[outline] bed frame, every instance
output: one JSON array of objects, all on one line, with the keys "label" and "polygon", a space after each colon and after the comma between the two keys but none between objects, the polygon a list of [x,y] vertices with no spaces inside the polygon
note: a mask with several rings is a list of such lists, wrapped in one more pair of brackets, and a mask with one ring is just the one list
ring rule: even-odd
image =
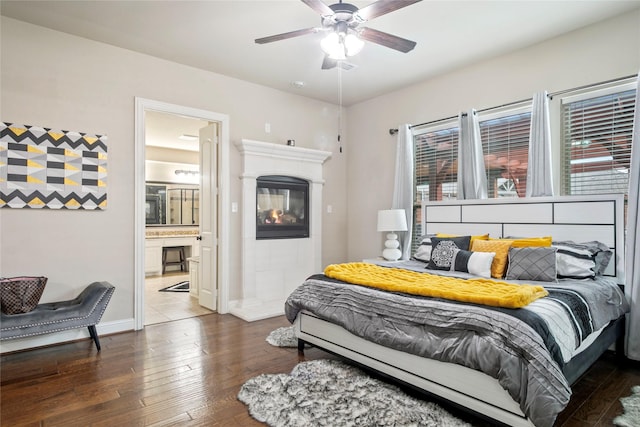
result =
[{"label": "bed frame", "polygon": [[[551,235],[554,240],[573,240],[577,242],[597,240],[607,244],[614,254],[605,274],[616,278],[618,284],[624,284],[624,199],[622,194],[584,196],[546,197],[523,199],[499,199],[432,202],[423,202],[421,230],[426,233],[484,234],[488,232],[493,237],[519,236],[526,237]],[[298,350],[303,353],[305,342],[312,345],[341,356],[435,397],[440,398],[483,417],[514,427],[530,427],[534,424],[524,415],[519,406],[500,385],[497,380],[483,373],[460,365],[432,360],[385,347],[360,338],[340,327],[304,311],[298,315],[294,325],[298,341]],[[609,348],[616,343],[619,351],[625,326],[624,317],[611,323],[589,348],[574,358],[569,382],[573,383]]]}]

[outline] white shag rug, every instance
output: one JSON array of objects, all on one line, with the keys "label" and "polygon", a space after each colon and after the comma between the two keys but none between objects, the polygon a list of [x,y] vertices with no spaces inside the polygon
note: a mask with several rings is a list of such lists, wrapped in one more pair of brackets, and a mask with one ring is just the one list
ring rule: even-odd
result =
[{"label": "white shag rug", "polygon": [[388,426],[471,427],[468,423],[459,420],[434,403],[425,401],[409,396],[397,387],[371,377],[361,370],[338,360],[316,360],[299,363],[290,374],[264,374],[248,380],[241,388],[237,398],[247,405],[252,417],[273,427],[358,426]]},{"label": "white shag rug", "polygon": [[297,347],[297,339],[294,334],[293,326],[279,328],[273,331],[267,336],[266,341],[270,344],[274,346],[281,347]]},{"label": "white shag rug", "polygon": [[640,386],[635,386],[631,388],[632,394],[631,396],[621,398],[620,400],[624,409],[624,414],[617,417],[612,421],[616,426],[625,427],[640,427]]}]

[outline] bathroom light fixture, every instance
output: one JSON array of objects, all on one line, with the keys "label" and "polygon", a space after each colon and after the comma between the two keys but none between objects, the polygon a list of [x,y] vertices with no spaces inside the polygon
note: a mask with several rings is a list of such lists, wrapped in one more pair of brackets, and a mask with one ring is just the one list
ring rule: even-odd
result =
[{"label": "bathroom light fixture", "polygon": [[184,170],[175,170],[175,175],[180,176],[196,176],[200,173],[198,171]]}]

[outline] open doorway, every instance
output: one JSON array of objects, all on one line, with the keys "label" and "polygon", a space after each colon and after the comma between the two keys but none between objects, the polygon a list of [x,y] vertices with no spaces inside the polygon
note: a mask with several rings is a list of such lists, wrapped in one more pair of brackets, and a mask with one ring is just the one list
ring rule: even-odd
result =
[{"label": "open doorway", "polygon": [[[228,180],[220,178],[228,176],[228,116],[202,110],[136,98],[136,210],[135,321],[136,329],[142,329],[144,325],[209,313],[213,310],[222,313],[228,312],[228,258],[224,250],[228,237],[228,218],[220,207],[228,202]],[[192,291],[164,292],[159,289],[181,284],[188,281]]]},{"label": "open doorway", "polygon": [[200,217],[200,166],[199,131],[210,125],[208,121],[165,112],[146,111],[145,118],[145,276],[144,293],[145,309],[144,324],[148,325],[213,313],[199,304],[198,293]]}]

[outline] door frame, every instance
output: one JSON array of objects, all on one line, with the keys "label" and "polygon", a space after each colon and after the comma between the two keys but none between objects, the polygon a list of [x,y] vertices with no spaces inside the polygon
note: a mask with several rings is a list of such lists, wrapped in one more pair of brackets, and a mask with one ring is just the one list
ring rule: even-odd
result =
[{"label": "door frame", "polygon": [[145,211],[144,207],[145,193],[145,156],[146,152],[145,129],[145,111],[154,111],[185,116],[219,123],[218,173],[218,203],[216,207],[218,214],[218,231],[217,272],[218,290],[217,311],[222,314],[228,312],[229,298],[229,212],[224,207],[229,205],[229,147],[230,143],[229,130],[229,115],[137,97],[135,97],[135,152],[134,191],[135,195],[134,220],[134,316],[135,330],[140,330],[144,328],[144,296],[145,270],[144,266],[145,240]]}]

